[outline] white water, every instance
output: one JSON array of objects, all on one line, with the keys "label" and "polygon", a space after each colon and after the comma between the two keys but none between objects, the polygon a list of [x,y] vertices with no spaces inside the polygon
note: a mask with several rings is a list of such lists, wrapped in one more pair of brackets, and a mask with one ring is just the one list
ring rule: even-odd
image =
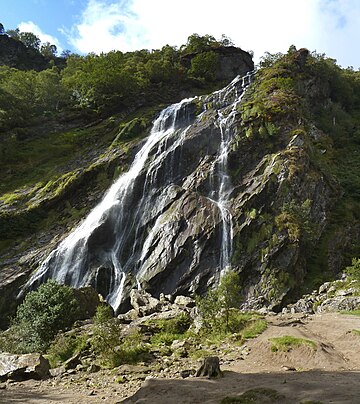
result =
[{"label": "white water", "polygon": [[[153,239],[161,226],[161,215],[157,215],[165,206],[172,192],[172,184],[181,184],[185,179],[178,178],[175,154],[183,145],[191,122],[186,113],[186,107],[192,100],[186,99],[163,110],[154,123],[150,135],[136,156],[128,172],[124,173],[110,188],[102,200],[90,213],[80,226],[73,231],[48,257],[26,285],[28,287],[51,278],[78,288],[95,282],[97,271],[105,268],[110,279],[106,299],[116,311],[121,304],[127,273],[133,273],[138,288],[141,287],[135,270],[145,260],[152,245]],[[212,163],[211,184],[212,189],[208,197],[218,206],[222,222],[219,269],[223,272],[230,267],[232,250],[232,216],[228,205],[232,187],[228,171],[228,155],[233,133],[232,126],[236,116],[236,109],[250,80],[250,75],[241,78],[237,78],[226,87],[211,96],[218,109],[217,121],[221,137],[220,147]],[[157,218],[149,231],[149,219],[153,217]]]},{"label": "white water", "polygon": [[[226,115],[222,110],[218,110],[218,123],[221,134],[221,142],[218,155],[212,166],[211,180],[214,188],[210,196],[211,199],[217,204],[220,211],[222,223],[222,240],[220,254],[220,267],[222,274],[227,271],[231,266],[233,230],[232,221],[232,215],[228,205],[230,195],[233,189],[228,171],[228,157],[230,149],[230,144],[234,135],[232,125],[237,117],[237,108],[242,99],[246,89],[251,82],[252,72],[243,77],[237,77],[226,87],[216,93],[220,106],[229,98],[233,98],[233,102],[226,110]],[[219,185],[216,186],[215,176]],[[237,85],[241,80],[241,86]]]}]

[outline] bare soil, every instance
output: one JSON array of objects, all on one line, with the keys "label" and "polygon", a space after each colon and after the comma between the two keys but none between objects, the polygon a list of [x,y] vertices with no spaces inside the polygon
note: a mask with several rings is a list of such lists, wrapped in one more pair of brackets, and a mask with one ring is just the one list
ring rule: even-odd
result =
[{"label": "bare soil", "polygon": [[[286,315],[268,316],[269,327],[263,334],[241,346],[222,351],[217,350],[212,353],[220,357],[224,377],[216,380],[191,377],[182,380],[178,370],[194,369],[199,365],[196,361],[186,358],[170,364],[168,368],[156,370],[141,366],[123,366],[113,370],[103,370],[97,373],[75,372],[69,376],[41,381],[30,381],[3,384],[0,388],[0,403],[78,403],[142,403],[171,404],[220,403],[225,396],[239,396],[248,390],[261,387],[276,390],[284,398],[263,402],[290,403],[300,403],[312,400],[324,403],[344,403],[355,404],[360,403],[360,336],[353,333],[352,329],[360,330],[360,317],[333,313],[318,315]],[[285,351],[272,352],[270,338],[289,335],[314,341],[317,348],[305,345]]]}]

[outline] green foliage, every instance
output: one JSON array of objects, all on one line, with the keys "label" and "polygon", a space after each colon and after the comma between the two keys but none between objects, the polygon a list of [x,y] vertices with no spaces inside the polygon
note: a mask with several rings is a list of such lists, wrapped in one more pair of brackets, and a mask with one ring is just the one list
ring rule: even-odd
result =
[{"label": "green foliage", "polygon": [[281,210],[282,212],[276,217],[275,221],[277,226],[281,229],[286,228],[288,232],[290,240],[293,242],[299,241],[301,237],[306,241],[311,241],[314,236],[314,233],[316,229],[314,225],[311,220],[311,208],[312,200],[307,199],[300,204],[292,200],[284,204]]},{"label": "green foliage", "polygon": [[191,320],[188,314],[183,313],[178,316],[173,318],[168,319],[148,320],[147,325],[151,327],[153,334],[151,338],[151,343],[157,346],[160,345],[170,345],[175,340],[180,340],[184,338],[191,324]]},{"label": "green foliage", "polygon": [[20,32],[18,38],[21,42],[23,42],[26,47],[32,48],[38,50],[39,50],[41,41],[39,40],[41,39],[31,32]]},{"label": "green foliage", "polygon": [[147,349],[143,343],[141,334],[135,331],[125,336],[122,336],[120,323],[118,322],[116,318],[112,318],[112,312],[110,306],[98,306],[94,320],[93,335],[91,339],[91,346],[93,351],[97,354],[99,362],[104,366],[111,368],[116,367],[122,364],[129,364],[138,362],[146,357]]},{"label": "green foliage", "polygon": [[268,325],[266,320],[261,318],[250,321],[249,320],[249,324],[247,324],[241,332],[242,338],[246,340],[255,338],[259,335],[266,330]]},{"label": "green foliage", "polygon": [[341,311],[341,314],[348,314],[358,316],[360,316],[360,309],[356,309],[358,310],[345,311],[347,310]]},{"label": "green foliage", "polygon": [[218,332],[233,332],[236,327],[236,323],[234,316],[234,310],[232,310],[240,305],[241,299],[240,278],[238,274],[232,271],[228,271],[222,276],[219,286],[215,289],[211,290],[203,297],[197,297],[197,306],[202,317],[203,321],[203,326],[210,331],[212,330]]},{"label": "green foliage", "polygon": [[186,45],[182,47],[182,52],[186,54],[187,53],[195,53],[207,51],[214,47],[218,47],[220,45],[219,43],[213,36],[209,35],[200,36],[199,34],[194,33],[188,37]]},{"label": "green foliage", "polygon": [[192,58],[191,63],[191,67],[187,74],[191,77],[199,78],[203,78],[209,81],[214,81],[217,75],[215,75],[219,65],[219,56],[215,53],[211,51],[203,52],[198,54]]},{"label": "green foliage", "polygon": [[351,279],[355,280],[360,281],[360,258],[353,258],[352,261],[352,265],[347,267],[346,266],[345,272],[350,278]]},{"label": "green foliage", "polygon": [[19,338],[19,343],[16,350],[20,352],[45,352],[56,335],[59,331],[71,326],[76,319],[79,307],[71,288],[67,286],[57,284],[55,281],[50,280],[43,284],[35,291],[28,293],[23,302],[18,308],[12,326],[13,333]]},{"label": "green foliage", "polygon": [[286,335],[286,336],[270,338],[269,340],[271,343],[271,352],[285,351],[287,352],[294,348],[298,347],[302,345],[308,346],[313,349],[315,350],[317,347],[316,343],[312,340],[294,337],[295,336]]},{"label": "green foliage", "polygon": [[74,331],[70,334],[59,334],[51,344],[47,351],[48,359],[52,368],[58,367],[64,362],[75,355],[79,353],[84,351],[89,348],[88,339],[88,335],[77,335]]}]

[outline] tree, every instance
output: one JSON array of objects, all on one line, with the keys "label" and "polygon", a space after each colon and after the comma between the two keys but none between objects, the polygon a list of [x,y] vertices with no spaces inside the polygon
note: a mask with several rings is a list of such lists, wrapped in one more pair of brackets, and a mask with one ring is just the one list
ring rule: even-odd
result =
[{"label": "tree", "polygon": [[224,34],[222,34],[220,41],[219,41],[221,45],[226,47],[229,46],[234,46],[234,43],[231,38],[228,37]]},{"label": "tree", "polygon": [[219,63],[219,57],[216,53],[212,51],[204,52],[195,55],[191,60],[191,67],[188,72],[189,76],[200,78],[204,78],[205,80],[214,81],[216,78],[216,71],[218,67]]},{"label": "tree", "polygon": [[6,33],[4,27],[4,26],[1,22],[0,25],[0,35],[4,35]]},{"label": "tree", "polygon": [[10,37],[14,39],[15,39],[19,40],[20,38],[20,32],[19,28],[15,28],[17,29],[10,29],[6,31],[6,34]]},{"label": "tree", "polygon": [[69,58],[70,57],[72,53],[71,50],[67,49],[65,51],[64,49],[61,53],[60,57],[64,58],[65,59]]},{"label": "tree", "polygon": [[203,297],[197,298],[197,306],[203,321],[203,326],[210,331],[225,332],[233,331],[232,318],[233,309],[238,307],[240,305],[241,299],[240,279],[239,274],[233,271],[228,271],[223,276],[218,287],[215,289],[211,290]]},{"label": "tree", "polygon": [[75,320],[80,307],[74,296],[73,290],[67,286],[59,284],[50,279],[47,283],[43,284],[37,290],[27,294],[24,301],[18,308],[12,327],[14,332],[19,338],[20,342],[18,347],[20,352],[44,352],[59,331],[71,326]]},{"label": "tree", "polygon": [[49,43],[51,42],[46,42],[41,45],[40,52],[44,57],[51,59],[55,57],[57,52],[57,48],[56,45],[52,44]]},{"label": "tree", "polygon": [[188,37],[186,45],[182,48],[183,53],[192,53],[203,52],[209,50],[213,47],[216,47],[220,45],[219,43],[213,36],[209,35],[200,36],[199,34],[194,33]]},{"label": "tree", "polygon": [[347,267],[346,266],[345,273],[353,280],[360,281],[360,258],[353,258],[352,261],[352,265]]},{"label": "tree", "polygon": [[41,41],[40,40],[36,35],[31,32],[20,32],[19,35],[19,40],[24,43],[25,46],[29,48],[35,48],[33,49],[39,50]]}]

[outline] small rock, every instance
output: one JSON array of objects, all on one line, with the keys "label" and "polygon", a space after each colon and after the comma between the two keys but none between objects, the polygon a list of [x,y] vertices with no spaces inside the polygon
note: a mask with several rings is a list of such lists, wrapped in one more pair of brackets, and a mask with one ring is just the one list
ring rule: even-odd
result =
[{"label": "small rock", "polygon": [[49,370],[51,377],[58,377],[65,373],[66,370],[64,366],[59,366],[61,367],[54,368]]},{"label": "small rock", "polygon": [[287,371],[297,371],[296,368],[289,366],[284,366],[286,365],[282,366],[282,370]]},{"label": "small rock", "polygon": [[101,369],[100,366],[97,365],[93,363],[91,364],[90,365],[87,370],[87,372],[91,373],[95,373],[99,371]]}]

